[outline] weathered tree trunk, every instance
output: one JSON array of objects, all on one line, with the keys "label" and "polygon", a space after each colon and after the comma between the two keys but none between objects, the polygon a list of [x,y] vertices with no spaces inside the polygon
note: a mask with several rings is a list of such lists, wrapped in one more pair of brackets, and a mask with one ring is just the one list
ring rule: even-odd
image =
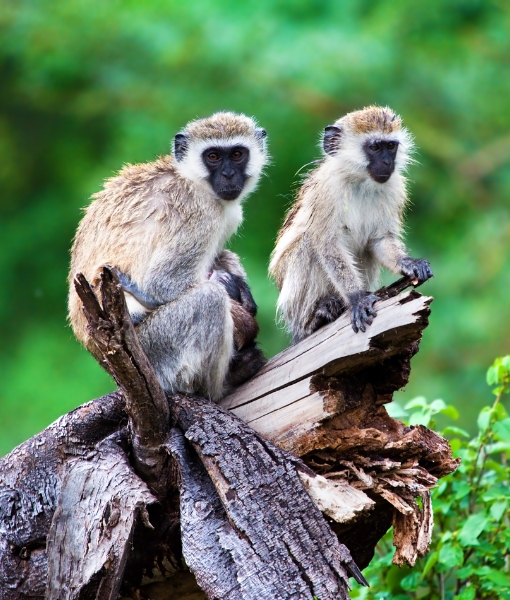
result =
[{"label": "weathered tree trunk", "polygon": [[[446,441],[424,427],[409,428],[388,416],[383,406],[408,379],[411,359],[427,324],[430,300],[413,291],[392,297],[410,283],[406,280],[379,291],[378,316],[365,334],[354,334],[345,316],[271,360],[255,378],[222,401],[223,409],[204,400],[175,396],[167,401],[137,341],[119,289],[109,270],[104,270],[101,308],[83,278],[77,284],[102,363],[114,376],[121,390],[74,410],[0,460],[0,599],[47,598],[82,598],[150,597],[159,600],[213,598],[252,599],[347,598],[347,576],[363,581],[355,562],[363,567],[370,561],[376,543],[392,523],[395,529],[396,563],[413,563],[428,550],[432,520],[429,491],[439,478],[457,467]],[[186,568],[193,570],[200,587]],[[415,502],[421,496],[423,509]]]}]

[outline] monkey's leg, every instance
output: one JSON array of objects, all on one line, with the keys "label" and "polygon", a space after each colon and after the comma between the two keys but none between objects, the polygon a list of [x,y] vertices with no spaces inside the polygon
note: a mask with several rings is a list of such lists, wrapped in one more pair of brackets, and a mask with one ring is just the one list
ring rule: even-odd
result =
[{"label": "monkey's leg", "polygon": [[321,299],[317,302],[313,312],[309,320],[305,325],[306,329],[312,333],[325,325],[334,321],[347,309],[347,304],[339,295],[333,295]]},{"label": "monkey's leg", "polygon": [[366,331],[366,325],[371,325],[376,316],[376,312],[373,307],[378,297],[364,290],[364,282],[355,265],[352,257],[349,253],[340,251],[336,254],[325,255],[322,259],[322,263],[325,270],[334,285],[340,292],[347,299],[351,309],[351,324],[355,333]]},{"label": "monkey's leg", "polygon": [[165,304],[147,316],[136,329],[143,348],[156,372],[159,380],[165,391],[199,394],[217,401],[221,396],[230,361],[234,352],[233,337],[233,321],[230,311],[230,301],[223,288],[216,283],[207,281],[171,303]]}]

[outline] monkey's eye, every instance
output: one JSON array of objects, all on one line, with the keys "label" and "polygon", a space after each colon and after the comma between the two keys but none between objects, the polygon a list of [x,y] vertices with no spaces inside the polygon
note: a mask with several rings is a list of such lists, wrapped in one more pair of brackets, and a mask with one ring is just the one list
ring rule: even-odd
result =
[{"label": "monkey's eye", "polygon": [[380,150],[380,144],[376,142],[373,143],[369,145],[369,149],[375,152],[376,151]]},{"label": "monkey's eye", "polygon": [[218,153],[214,152],[210,152],[207,156],[208,160],[212,161],[210,162],[215,162],[219,160],[220,157]]},{"label": "monkey's eye", "polygon": [[394,143],[396,142],[387,142],[387,148],[390,150],[394,149],[396,144]]},{"label": "monkey's eye", "polygon": [[231,158],[234,160],[240,160],[243,156],[243,152],[239,150],[234,150],[231,154]]}]

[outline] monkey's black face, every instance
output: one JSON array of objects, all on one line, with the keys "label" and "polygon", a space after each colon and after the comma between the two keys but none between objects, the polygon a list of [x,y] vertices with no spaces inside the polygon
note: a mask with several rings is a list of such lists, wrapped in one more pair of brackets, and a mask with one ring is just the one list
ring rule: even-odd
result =
[{"label": "monkey's black face", "polygon": [[242,191],[248,176],[246,172],[250,156],[249,149],[240,145],[228,147],[211,147],[205,150],[202,155],[202,159],[209,173],[208,180],[216,194],[223,200],[234,200],[238,198]]},{"label": "monkey's black face", "polygon": [[369,174],[373,180],[381,184],[386,182],[390,179],[395,167],[395,160],[398,148],[398,141],[377,140],[375,141],[367,141],[364,146],[364,150],[369,162],[367,169]]}]

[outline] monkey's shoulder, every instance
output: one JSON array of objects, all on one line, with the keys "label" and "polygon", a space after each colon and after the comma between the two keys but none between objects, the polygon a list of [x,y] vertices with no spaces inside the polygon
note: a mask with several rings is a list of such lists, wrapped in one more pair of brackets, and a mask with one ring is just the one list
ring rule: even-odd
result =
[{"label": "monkey's shoulder", "polygon": [[116,175],[106,180],[101,190],[92,196],[92,202],[85,210],[87,219],[99,219],[103,224],[107,221],[113,225],[117,219],[124,223],[153,218],[162,219],[166,217],[177,216],[182,213],[181,218],[187,218],[189,211],[195,203],[196,191],[191,183],[186,180],[177,172],[173,156],[164,156],[150,163],[132,164],[125,165]]}]

